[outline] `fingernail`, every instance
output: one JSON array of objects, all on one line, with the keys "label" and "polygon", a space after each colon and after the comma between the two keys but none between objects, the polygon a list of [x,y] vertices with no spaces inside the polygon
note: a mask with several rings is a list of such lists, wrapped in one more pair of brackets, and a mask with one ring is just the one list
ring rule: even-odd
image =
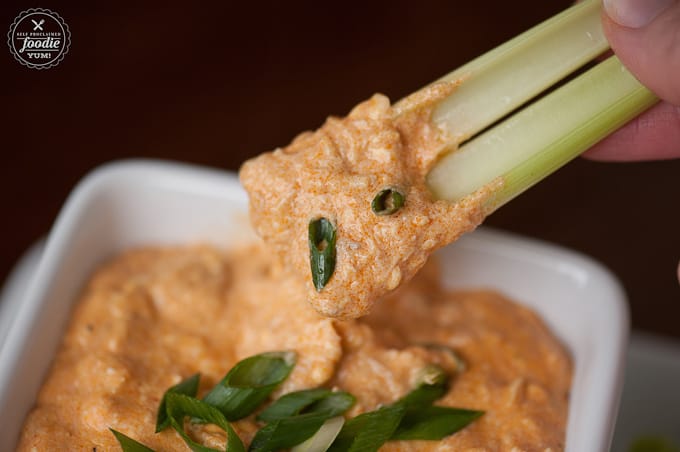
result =
[{"label": "fingernail", "polygon": [[623,26],[633,28],[641,28],[649,24],[660,14],[666,9],[676,2],[673,0],[603,0],[604,9],[609,17],[615,22]]}]

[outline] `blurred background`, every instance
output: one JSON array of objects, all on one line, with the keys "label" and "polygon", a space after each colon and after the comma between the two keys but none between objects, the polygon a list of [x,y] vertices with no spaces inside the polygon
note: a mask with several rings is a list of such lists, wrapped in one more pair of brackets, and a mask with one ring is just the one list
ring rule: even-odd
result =
[{"label": "blurred background", "polygon": [[[237,171],[242,160],[289,142],[298,132],[318,127],[328,115],[345,115],[354,104],[380,91],[395,101],[469,60],[569,6],[570,2],[537,0],[458,2],[447,0],[420,2],[393,0],[389,2],[295,2],[214,2],[165,2],[161,3],[83,2],[66,1],[33,3],[6,1],[0,7],[0,24],[5,32],[20,11],[37,6],[57,11],[71,28],[71,49],[59,66],[38,72],[18,64],[5,46],[0,52],[2,155],[0,170],[1,228],[0,281],[4,279],[21,253],[47,232],[71,189],[86,173],[106,161],[134,157],[171,159]],[[490,217],[486,224],[546,240],[584,252],[607,265],[621,279],[630,298],[634,327],[680,339],[680,288],[676,274],[680,250],[680,161],[607,165],[578,159]]]}]

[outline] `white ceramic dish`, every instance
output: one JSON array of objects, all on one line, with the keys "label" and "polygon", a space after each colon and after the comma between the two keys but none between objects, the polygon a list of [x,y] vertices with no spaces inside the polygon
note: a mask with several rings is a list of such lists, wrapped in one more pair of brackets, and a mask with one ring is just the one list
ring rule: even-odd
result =
[{"label": "white ceramic dish", "polygon": [[[99,263],[124,249],[145,244],[209,242],[226,248],[252,239],[246,215],[246,197],[233,174],[158,161],[127,161],[104,166],[86,177],[71,194],[49,236],[36,272],[17,309],[4,341],[0,345],[0,425],[4,426],[0,440],[0,450],[13,450],[26,414],[31,408],[69,317],[70,310],[87,278]],[[628,316],[624,295],[618,283],[607,270],[587,257],[558,247],[496,231],[478,230],[440,252],[444,267],[444,280],[452,287],[490,287],[501,291],[538,311],[570,350],[575,360],[575,375],[571,394],[566,447],[567,452],[608,451],[619,399],[628,329]]]}]

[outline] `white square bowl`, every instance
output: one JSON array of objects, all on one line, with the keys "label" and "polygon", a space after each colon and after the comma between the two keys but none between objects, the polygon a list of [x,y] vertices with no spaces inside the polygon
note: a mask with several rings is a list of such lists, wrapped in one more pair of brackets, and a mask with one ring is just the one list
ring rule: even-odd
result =
[{"label": "white square bowl", "polygon": [[[105,165],[89,175],[75,188],[61,212],[48,238],[44,252],[31,283],[17,306],[5,338],[0,337],[0,425],[4,426],[0,440],[0,450],[14,450],[25,417],[34,404],[39,389],[63,334],[72,308],[82,288],[97,265],[124,249],[141,245],[207,242],[223,247],[234,246],[253,239],[247,217],[247,199],[234,174],[166,162],[135,160]],[[538,312],[571,352],[575,363],[575,372],[570,399],[566,448],[568,452],[607,451],[610,443],[622,384],[624,358],[628,332],[628,315],[625,296],[618,282],[606,269],[589,258],[568,250],[534,240],[481,228],[438,253],[443,262],[445,284],[458,288],[493,288],[532,308]]]}]

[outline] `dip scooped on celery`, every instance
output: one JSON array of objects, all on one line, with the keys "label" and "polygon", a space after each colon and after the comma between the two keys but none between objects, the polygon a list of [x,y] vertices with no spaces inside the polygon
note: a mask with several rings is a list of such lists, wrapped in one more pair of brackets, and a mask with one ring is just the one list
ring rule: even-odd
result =
[{"label": "dip scooped on celery", "polygon": [[430,121],[432,103],[456,88],[454,83],[433,85],[394,109],[385,95],[377,95],[355,107],[345,119],[330,117],[318,131],[302,133],[287,147],[264,154],[245,163],[240,171],[241,181],[250,195],[250,216],[255,229],[269,247],[300,277],[305,278],[307,295],[313,306],[323,315],[340,318],[354,318],[367,314],[375,301],[412,277],[425,263],[429,254],[476,227],[485,218],[483,203],[493,191],[493,183],[456,204],[434,200],[425,184],[425,178],[446,138]]}]

